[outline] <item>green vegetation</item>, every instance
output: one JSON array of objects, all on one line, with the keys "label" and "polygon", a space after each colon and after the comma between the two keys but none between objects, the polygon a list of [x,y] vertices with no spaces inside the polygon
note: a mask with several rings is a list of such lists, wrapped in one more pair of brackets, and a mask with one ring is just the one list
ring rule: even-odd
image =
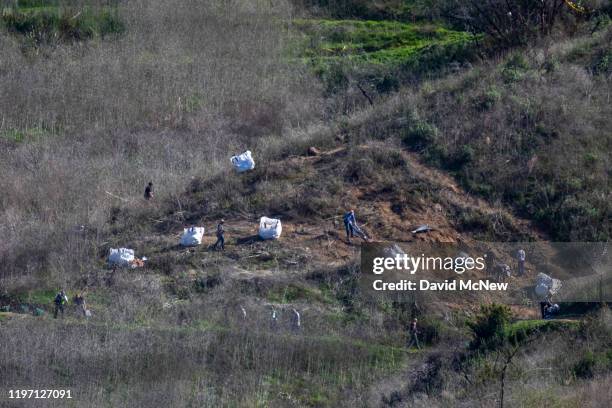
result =
[{"label": "green vegetation", "polygon": [[[467,191],[480,195],[489,201],[502,201],[522,216],[536,222],[555,240],[604,241],[612,235],[609,217],[612,209],[604,191],[609,189],[609,160],[599,152],[609,152],[612,134],[605,130],[612,114],[608,102],[609,80],[592,68],[610,49],[612,31],[609,27],[595,33],[587,42],[580,40],[570,41],[538,63],[535,50],[511,52],[508,56],[448,78],[425,83],[416,95],[403,93],[366,119],[361,118],[354,126],[356,134],[368,134],[374,128],[378,138],[394,138],[418,154],[429,164],[452,173]],[[487,232],[489,228],[482,216],[463,213],[458,221],[468,230]]]},{"label": "green vegetation", "polygon": [[582,355],[579,358],[572,367],[573,374],[578,378],[587,379],[592,378],[599,372],[603,372],[612,371],[612,350],[611,350],[597,352],[587,351]]},{"label": "green vegetation", "polygon": [[24,293],[16,295],[19,302],[25,303],[33,305],[51,305],[56,294],[58,290],[48,290],[42,289],[40,290],[34,290]]},{"label": "green vegetation", "polygon": [[507,325],[504,330],[506,338],[516,338],[518,339],[526,337],[536,332],[544,332],[554,330],[558,330],[563,331],[567,329],[577,329],[579,325],[579,321],[555,320],[521,320]]},{"label": "green vegetation", "polygon": [[454,31],[435,24],[425,23],[404,23],[395,21],[325,20],[294,20],[294,26],[305,35],[299,48],[304,59],[312,64],[318,75],[326,81],[329,90],[337,91],[345,87],[349,77],[362,78],[373,83],[380,93],[395,89],[402,80],[427,72],[432,75],[452,62],[461,62],[473,58],[473,45],[477,37],[465,32]]},{"label": "green vegetation", "polygon": [[476,349],[491,349],[497,347],[506,340],[506,332],[511,316],[510,308],[504,305],[492,304],[482,306],[479,314],[475,317],[473,321],[468,322],[468,326],[474,334],[474,338],[471,344],[471,348]]},{"label": "green vegetation", "polygon": [[17,6],[4,8],[0,17],[0,26],[14,33],[30,36],[39,41],[47,41],[57,38],[64,40],[81,40],[121,33],[126,29],[119,17],[118,10],[115,6],[89,7],[90,6],[76,7],[58,5],[52,1],[38,1],[36,2],[19,2]]},{"label": "green vegetation", "polygon": [[294,25],[307,35],[309,44],[304,53],[306,57],[324,60],[328,58],[341,57],[346,57],[350,60],[395,66],[409,63],[414,60],[429,47],[443,47],[455,44],[467,44],[473,39],[469,33],[454,31],[430,24],[413,24],[390,21],[328,20],[295,20]]}]

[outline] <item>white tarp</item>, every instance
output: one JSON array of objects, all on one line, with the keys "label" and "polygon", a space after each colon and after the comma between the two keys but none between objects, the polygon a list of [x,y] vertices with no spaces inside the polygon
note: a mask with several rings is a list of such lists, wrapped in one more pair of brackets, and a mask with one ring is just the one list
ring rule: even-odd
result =
[{"label": "white tarp", "polygon": [[280,238],[282,232],[282,228],[281,221],[277,219],[274,219],[265,217],[261,217],[260,221],[259,234],[260,237],[265,240],[270,239],[276,239]]},{"label": "white tarp", "polygon": [[191,227],[189,228],[185,228],[182,236],[180,240],[180,245],[185,246],[196,246],[201,244],[205,230],[204,227]]},{"label": "white tarp", "polygon": [[121,248],[117,249],[111,248],[108,260],[109,265],[114,266],[126,267],[130,267],[135,258],[134,255],[134,250],[125,248]]},{"label": "white tarp", "polygon": [[250,151],[247,151],[241,154],[231,157],[231,162],[236,170],[240,173],[243,172],[254,169],[255,165],[252,155]]},{"label": "white tarp", "polygon": [[540,297],[545,297],[549,295],[553,295],[557,293],[560,289],[562,285],[560,280],[551,277],[543,273],[539,273],[536,278],[535,293]]}]

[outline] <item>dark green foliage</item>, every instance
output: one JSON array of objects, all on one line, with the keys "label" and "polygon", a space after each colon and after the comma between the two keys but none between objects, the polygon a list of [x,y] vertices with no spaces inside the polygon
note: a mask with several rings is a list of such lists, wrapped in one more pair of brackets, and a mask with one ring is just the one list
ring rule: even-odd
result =
[{"label": "dark green foliage", "polygon": [[509,307],[505,305],[493,304],[481,306],[480,313],[471,321],[467,323],[472,332],[474,337],[469,346],[473,349],[491,349],[497,347],[505,341],[506,328],[509,323],[511,316],[511,312]]},{"label": "dark green foliage", "polygon": [[591,352],[586,352],[580,359],[573,367],[573,372],[576,377],[585,379],[586,378],[592,378],[594,375],[594,369],[596,364],[595,355]]},{"label": "dark green foliage", "polygon": [[523,56],[519,54],[515,54],[510,58],[502,68],[501,73],[501,78],[506,84],[510,84],[514,82],[520,81],[524,76],[529,68],[529,66]]},{"label": "dark green foliage", "polygon": [[412,150],[422,150],[434,144],[438,134],[436,127],[426,122],[418,121],[409,128],[403,138],[403,143]]}]

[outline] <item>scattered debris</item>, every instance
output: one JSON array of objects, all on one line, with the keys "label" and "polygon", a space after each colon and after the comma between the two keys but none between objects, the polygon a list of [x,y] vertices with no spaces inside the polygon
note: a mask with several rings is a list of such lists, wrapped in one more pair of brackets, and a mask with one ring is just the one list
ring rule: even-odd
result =
[{"label": "scattered debris", "polygon": [[411,232],[411,233],[416,234],[421,233],[425,233],[429,232],[433,230],[429,225],[425,224],[418,227],[412,231]]},{"label": "scattered debris", "polygon": [[313,146],[311,146],[308,150],[308,155],[311,156],[317,156],[321,154],[321,150]]},{"label": "scattered debris", "polygon": [[231,157],[231,162],[238,173],[241,173],[250,170],[254,169],[255,165],[251,152],[247,150],[242,154]]},{"label": "scattered debris", "polygon": [[147,259],[145,256],[141,259],[135,258],[134,254],[134,250],[125,248],[118,248],[120,249],[111,248],[110,253],[108,258],[108,262],[109,266],[114,267],[121,267],[134,268],[143,267],[144,263]]}]

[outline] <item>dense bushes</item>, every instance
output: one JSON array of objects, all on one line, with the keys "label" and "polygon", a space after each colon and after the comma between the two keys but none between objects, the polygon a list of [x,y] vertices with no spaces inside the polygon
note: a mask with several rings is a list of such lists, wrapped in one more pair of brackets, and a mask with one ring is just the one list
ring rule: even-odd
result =
[{"label": "dense bushes", "polygon": [[[440,81],[433,92],[424,92],[418,110],[418,123],[413,118],[403,138],[408,146],[421,152],[428,162],[454,172],[465,187],[492,200],[502,200],[518,209],[524,216],[536,220],[548,230],[553,238],[559,240],[606,240],[611,234],[608,218],[611,208],[606,197],[609,162],[602,153],[610,150],[610,134],[604,131],[611,115],[606,102],[610,81],[591,68],[594,55],[604,55],[609,48],[601,45],[609,40],[609,30],[599,33],[587,48],[579,41],[574,47],[581,49],[582,56],[578,59],[571,50],[566,54],[543,58],[530,54],[513,53],[501,64],[481,67],[452,80]],[[549,69],[547,62],[554,61],[555,69]],[[585,64],[577,65],[566,58]]]},{"label": "dense bushes", "polygon": [[480,312],[473,320],[468,322],[468,326],[474,334],[474,338],[470,344],[471,349],[483,349],[494,348],[501,344],[505,341],[506,329],[511,317],[511,312],[509,307],[505,305],[493,304],[482,306]]},{"label": "dense bushes", "polygon": [[525,0],[492,0],[464,1],[450,0],[443,3],[446,10],[444,14],[450,16],[468,26],[475,32],[483,33],[498,46],[507,47],[526,44],[539,36],[545,36],[551,33],[557,27],[557,23],[563,18],[568,25],[567,20],[576,15],[580,16],[584,13],[571,9],[564,0],[544,0],[536,2]]}]

